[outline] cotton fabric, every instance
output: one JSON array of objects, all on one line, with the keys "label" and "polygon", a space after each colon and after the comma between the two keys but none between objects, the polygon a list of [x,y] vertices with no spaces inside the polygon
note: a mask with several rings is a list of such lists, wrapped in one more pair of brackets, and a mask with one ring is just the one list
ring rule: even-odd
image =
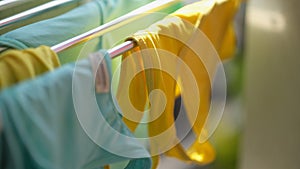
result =
[{"label": "cotton fabric", "polygon": [[[2,169],[11,168],[23,169],[28,168],[35,169],[33,168],[82,169],[89,169],[102,168],[106,165],[127,160],[131,160],[125,169],[149,169],[151,166],[151,160],[148,153],[145,149],[139,142],[128,141],[119,135],[121,134],[129,137],[133,137],[130,131],[122,121],[120,114],[114,104],[114,99],[110,92],[95,92],[95,76],[89,59],[85,59],[75,64],[68,64],[33,80],[21,84],[4,90],[0,94],[0,118],[2,126],[0,134],[0,165]],[[104,62],[106,63],[109,75],[109,84],[111,80],[111,61],[108,54],[104,51],[101,51],[102,58],[105,57]],[[85,97],[87,93],[93,94],[94,101],[99,105],[96,109],[89,106],[89,102],[75,102],[81,99],[88,100],[92,98]],[[99,110],[104,121],[99,121],[88,113],[97,113],[94,109]],[[95,137],[91,138],[87,128],[91,128]],[[110,148],[115,148],[120,154],[114,154]],[[74,87],[81,90],[75,90],[80,92],[78,96],[74,93]],[[84,126],[81,121],[88,122],[89,126]],[[108,132],[108,129],[112,129],[116,132]],[[80,108],[84,108],[83,113]],[[127,156],[121,156],[122,153]],[[83,115],[84,119],[79,115]]]},{"label": "cotton fabric", "polygon": [[48,71],[51,71],[60,66],[60,63],[58,57],[55,52],[52,51],[49,47],[45,46],[40,46],[40,47],[21,50],[8,50],[0,54],[0,90],[28,79],[32,79]]},{"label": "cotton fabric", "polygon": [[[66,13],[56,17],[31,24],[12,31],[4,34],[0,36],[0,46],[3,46],[16,49],[25,49],[31,47],[37,47],[41,45],[52,46],[86,32],[95,28],[117,17],[124,15],[134,9],[153,1],[154,0],[139,0],[138,2],[135,0],[93,0],[74,9]],[[76,45],[58,53],[61,64],[72,62],[78,59],[86,58],[89,53],[97,51],[103,48],[102,43],[102,36],[89,41],[85,44]]]},{"label": "cotton fabric", "polygon": [[[12,48],[19,49],[25,49],[31,47],[37,47],[41,45],[52,46],[76,36],[80,34],[88,31],[98,26],[103,24],[103,18],[104,14],[109,14],[112,10],[112,6],[108,6],[110,2],[114,2],[114,0],[107,0],[101,1],[97,0],[93,0],[66,13],[56,17],[38,22],[28,25],[12,31],[5,34],[0,37],[0,45]],[[62,64],[70,62],[75,61],[79,55],[83,45],[78,45],[60,53],[59,52],[59,57]],[[99,37],[89,43],[89,52],[99,50],[101,46]]]},{"label": "cotton fabric", "polygon": [[[162,139],[156,139],[150,140],[150,145],[152,152],[156,153],[161,149],[168,147],[168,144],[173,143],[174,147],[165,152],[166,155],[180,159],[189,162],[194,162],[198,164],[206,164],[212,162],[215,157],[215,153],[209,142],[203,143],[199,141],[201,133],[206,131],[203,127],[209,111],[211,83],[209,76],[213,76],[208,72],[213,72],[217,65],[217,61],[213,58],[207,57],[212,55],[209,50],[205,51],[194,51],[189,47],[193,47],[197,49],[197,45],[209,46],[202,41],[197,31],[201,30],[210,41],[218,53],[221,59],[226,59],[233,55],[235,48],[235,38],[232,24],[233,18],[239,4],[239,0],[202,0],[202,1],[186,6],[180,9],[164,19],[154,24],[147,29],[138,32],[128,39],[136,42],[138,47],[124,54],[121,71],[119,88],[117,98],[121,108],[125,114],[123,119],[130,129],[134,131],[143,115],[144,108],[150,106],[150,111],[149,116],[152,121],[148,124],[148,133],[150,138],[168,132]],[[194,132],[197,137],[194,143],[186,151],[179,143],[174,125],[174,119],[173,115],[174,101],[179,92],[181,93],[186,110]],[[156,107],[163,101],[161,95],[153,96],[152,100],[148,95],[151,91],[157,89],[164,92],[167,102],[161,114],[161,107]],[[193,85],[184,66],[188,66],[194,77],[197,89],[191,87]],[[174,55],[181,59],[182,63],[177,63],[167,59],[170,55]],[[169,73],[156,68],[162,68],[166,65],[173,74],[177,73],[177,77],[171,77]],[[153,166],[157,166],[159,157],[157,155],[153,157]],[[128,90],[124,90],[126,83],[130,83]],[[142,70],[151,66],[157,69]],[[194,107],[195,100],[199,103],[199,107]],[[133,72],[140,72],[132,78]],[[197,56],[200,53],[204,62]],[[181,86],[181,91],[176,87]],[[201,98],[196,98],[198,93]],[[138,58],[133,56],[138,54]],[[197,114],[194,113],[196,109]]]}]

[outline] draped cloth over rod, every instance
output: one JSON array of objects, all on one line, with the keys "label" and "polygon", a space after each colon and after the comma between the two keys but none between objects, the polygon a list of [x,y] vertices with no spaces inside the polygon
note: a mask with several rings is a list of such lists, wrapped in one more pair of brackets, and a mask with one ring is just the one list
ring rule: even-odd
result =
[{"label": "draped cloth over rod", "polygon": [[[211,84],[209,74],[205,65],[197,55],[200,53],[202,58],[209,60],[211,55],[210,51],[195,51],[191,50],[190,46],[204,45],[197,35],[197,31],[201,30],[208,38],[213,45],[221,59],[226,59],[233,55],[235,48],[235,39],[233,27],[233,18],[239,5],[239,0],[202,0],[202,1],[183,7],[163,20],[154,24],[147,29],[137,32],[127,40],[133,40],[137,43],[137,47],[123,55],[119,87],[117,96],[118,102],[124,114],[124,122],[134,131],[139,124],[143,116],[144,108],[149,106],[148,132],[150,140],[151,153],[153,154],[154,168],[158,163],[158,154],[165,152],[166,155],[180,159],[189,162],[194,162],[198,164],[206,164],[211,162],[215,157],[214,151],[208,142],[200,143],[200,137],[201,133],[206,131],[203,127],[209,111]],[[186,151],[182,146],[177,139],[173,113],[174,101],[180,91],[183,96],[183,100],[189,120],[196,123],[191,123],[193,130],[197,137],[193,144]],[[191,91],[192,84],[185,75],[184,65],[188,66],[196,81],[197,89]],[[177,72],[177,77],[172,77],[169,72],[161,71],[166,63],[166,61],[172,73]],[[171,58],[172,55],[178,57],[185,64],[180,64],[164,59]],[[192,97],[198,92],[200,95],[200,104],[198,108],[194,105],[196,97]],[[213,60],[209,69],[214,70],[217,64]],[[159,89],[164,95],[150,93]],[[166,99],[166,104],[160,107],[158,105]],[[180,86],[181,90],[177,90],[176,86]],[[197,108],[197,115],[193,114]],[[155,138],[160,135],[165,135],[162,137]],[[170,144],[175,144],[171,147],[168,147]]]}]

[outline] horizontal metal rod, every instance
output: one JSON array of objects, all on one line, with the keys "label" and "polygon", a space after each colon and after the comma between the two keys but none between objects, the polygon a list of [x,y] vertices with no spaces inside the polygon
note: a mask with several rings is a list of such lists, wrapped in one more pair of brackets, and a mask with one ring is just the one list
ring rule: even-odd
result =
[{"label": "horizontal metal rod", "polygon": [[109,50],[108,51],[109,54],[112,59],[132,49],[136,46],[135,42],[131,41],[127,41],[121,44],[116,46]]},{"label": "horizontal metal rod", "polygon": [[23,20],[36,15],[42,12],[44,12],[58,6],[65,5],[72,2],[77,2],[80,0],[55,0],[33,8],[15,15],[12,16],[4,19],[2,20],[0,20],[0,28],[10,25],[14,23],[19,22]]},{"label": "horizontal metal rod", "polygon": [[137,9],[129,13],[118,18],[100,26],[87,32],[72,38],[56,45],[51,47],[52,50],[58,53],[68,48],[77,44],[82,43],[95,38],[103,35],[108,32],[121,27],[131,22],[132,21],[145,15],[148,13],[155,12],[159,11],[168,7],[172,4],[178,2],[178,0],[157,0]]},{"label": "horizontal metal rod", "polygon": [[4,6],[18,1],[19,0],[7,0],[3,1],[0,1],[0,6]]}]

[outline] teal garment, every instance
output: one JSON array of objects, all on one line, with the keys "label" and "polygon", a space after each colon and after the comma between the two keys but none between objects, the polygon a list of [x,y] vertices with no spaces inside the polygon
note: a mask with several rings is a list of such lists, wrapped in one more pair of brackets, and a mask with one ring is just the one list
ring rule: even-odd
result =
[{"label": "teal garment", "polygon": [[[125,169],[151,169],[151,160],[147,150],[137,141],[123,122],[117,108],[114,104],[114,98],[110,91],[99,93],[95,92],[95,87],[94,74],[91,63],[89,59],[84,59],[76,63],[67,64],[55,70],[33,80],[26,81],[16,86],[1,91],[0,96],[0,118],[2,126],[0,128],[1,133],[0,138],[0,168],[5,169],[15,168],[18,169],[92,169],[101,168],[108,164],[130,160]],[[105,57],[105,61],[109,75],[107,84],[111,82],[111,61],[107,52],[101,51],[100,54]],[[97,113],[98,108],[102,118],[94,118],[90,113]],[[94,101],[98,104],[96,108],[91,105]]]},{"label": "teal garment", "polygon": [[[104,18],[109,16],[113,9],[116,2],[121,0],[93,0],[62,15],[49,19],[28,25],[4,34],[0,38],[0,46],[4,46],[12,48],[21,49],[32,47],[37,47],[41,45],[52,46],[76,36],[86,32],[103,24],[104,22]],[[77,45],[79,46],[72,47],[58,54],[62,64],[76,60],[80,52],[84,45]],[[99,50],[101,47],[101,42],[100,38],[97,38],[89,43],[88,48],[88,53]]]},{"label": "teal garment", "polygon": [[[19,49],[24,49],[30,47],[37,47],[41,45],[52,46],[88,31],[97,27],[113,19],[123,15],[141,6],[145,5],[154,0],[94,0],[89,2],[62,15],[49,19],[25,26],[7,33],[0,36],[0,46],[2,46]],[[84,58],[90,53],[103,48],[101,38],[96,38],[89,41],[85,44],[77,45],[58,53],[60,61],[63,64],[74,61],[78,59]]]}]

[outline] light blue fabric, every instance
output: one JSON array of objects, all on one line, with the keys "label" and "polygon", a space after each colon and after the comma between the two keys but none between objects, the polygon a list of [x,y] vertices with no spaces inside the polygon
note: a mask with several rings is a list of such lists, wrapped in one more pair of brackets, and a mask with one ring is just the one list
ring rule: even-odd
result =
[{"label": "light blue fabric", "polygon": [[[16,86],[3,90],[0,94],[0,118],[2,126],[0,141],[0,168],[5,169],[15,168],[18,169],[93,169],[100,168],[105,165],[127,160],[131,160],[125,169],[151,169],[151,160],[147,151],[139,142],[124,138],[123,135],[133,139],[134,137],[122,121],[121,116],[114,104],[114,99],[111,92],[103,93],[95,93],[94,78],[90,60],[88,59],[83,59],[76,64],[76,71],[75,64],[67,64],[62,67],[30,81],[26,81]],[[97,104],[105,123],[89,115],[90,112],[98,112],[88,104],[81,106],[84,114],[83,119],[80,119],[80,107],[75,102],[81,99],[91,102],[89,98],[85,98],[86,93],[92,93]],[[111,61],[107,53],[102,51],[106,63],[109,70],[109,75],[111,80]],[[76,99],[76,89],[81,89],[80,99]],[[116,154],[112,153],[114,148],[120,153]],[[84,123],[89,121],[87,129]],[[89,132],[90,127],[95,130]],[[91,133],[93,140],[90,138]],[[109,132],[112,130],[116,132]]]},{"label": "light blue fabric", "polygon": [[[94,0],[91,2],[87,3],[64,14],[56,17],[35,23],[28,25],[12,31],[5,34],[0,37],[0,46],[4,46],[18,49],[22,49],[32,47],[37,47],[41,45],[52,46],[76,36],[86,32],[103,24],[104,22],[104,18],[109,16],[113,9],[116,2],[121,0]],[[59,56],[61,63],[65,63],[70,62],[76,60],[79,53],[83,46],[84,45],[78,45],[59,53]],[[89,44],[89,52],[96,51],[101,48],[100,38],[97,38],[90,43]]]},{"label": "light blue fabric", "polygon": [[[19,49],[24,49],[30,47],[37,47],[41,45],[52,46],[76,36],[86,32],[99,26],[115,18],[123,15],[135,9],[154,0],[93,0],[93,1],[83,5],[57,17],[56,17],[28,25],[12,31],[0,36],[0,46],[1,46]],[[85,47],[87,52],[80,55],[80,58],[85,58],[87,54],[98,50],[102,48],[101,38],[96,38],[91,40],[85,45],[77,45],[58,53],[59,58],[62,64],[68,63],[76,60],[83,47]]]}]

